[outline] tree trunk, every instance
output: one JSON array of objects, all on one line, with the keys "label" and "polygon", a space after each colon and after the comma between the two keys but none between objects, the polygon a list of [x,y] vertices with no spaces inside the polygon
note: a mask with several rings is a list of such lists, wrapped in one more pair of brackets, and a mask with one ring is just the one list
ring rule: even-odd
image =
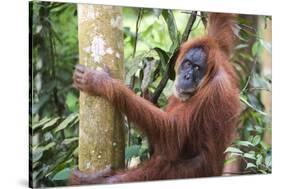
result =
[{"label": "tree trunk", "polygon": [[[270,52],[264,49],[262,52],[261,57],[261,62],[263,62],[262,67],[262,74],[265,76],[271,75],[272,73],[272,56]],[[272,23],[271,21],[267,21],[267,27],[268,28],[264,29],[266,21],[264,19],[260,18],[259,21],[259,29],[263,31],[262,34],[262,38],[267,42],[271,44],[272,44]],[[272,92],[269,92],[264,90],[262,91],[261,92],[261,99],[265,109],[266,114],[267,112],[271,117],[272,105]],[[271,127],[272,129],[271,121],[265,128],[264,138],[263,139],[265,143],[271,145],[272,143],[272,132]]]},{"label": "tree trunk", "polygon": [[[98,171],[103,169],[109,165],[114,169],[123,168],[124,166],[124,150],[125,146],[124,139],[123,118],[120,112],[109,104],[109,102],[102,98],[88,95],[82,92],[80,94],[80,114],[79,137],[79,169],[83,171],[91,169],[91,170]],[[112,76],[119,79],[123,79],[123,41],[121,8],[109,6],[96,5],[78,4],[78,24],[79,46],[79,62],[84,65],[97,68],[102,67],[105,65],[110,69]]]}]

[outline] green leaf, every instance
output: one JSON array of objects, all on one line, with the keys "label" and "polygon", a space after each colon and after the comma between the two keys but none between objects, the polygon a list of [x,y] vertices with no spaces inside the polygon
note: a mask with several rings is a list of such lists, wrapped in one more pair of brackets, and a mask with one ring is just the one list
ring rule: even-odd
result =
[{"label": "green leaf", "polygon": [[56,123],[56,122],[61,118],[57,117],[53,119],[44,125],[42,129],[43,130],[50,127],[55,125]]},{"label": "green leaf", "polygon": [[262,39],[259,40],[259,41],[262,47],[265,48],[270,54],[272,51],[272,45],[268,42],[267,42]]},{"label": "green leaf", "polygon": [[[54,175],[66,168],[70,168],[71,167],[71,163],[73,163],[73,158],[68,159],[64,157],[65,158],[59,158],[59,161],[57,161],[58,163],[54,166],[50,168],[48,173],[44,176],[47,177],[54,177]],[[61,160],[62,159],[64,160]]]},{"label": "green leaf", "polygon": [[239,157],[240,156],[241,158],[242,154],[243,153],[237,153],[231,152],[229,157],[233,157],[238,156]]},{"label": "green leaf", "polygon": [[252,150],[247,153],[255,155],[256,153],[256,152]]},{"label": "green leaf", "polygon": [[142,146],[139,151],[139,156],[141,156],[149,152],[147,151],[149,150],[148,147],[146,147]]},{"label": "green leaf", "polygon": [[40,150],[35,150],[32,154],[32,162],[36,162],[41,159],[42,155],[43,157],[43,152],[40,148]]},{"label": "green leaf", "polygon": [[239,53],[239,58],[241,59],[245,59],[242,61],[248,61],[253,62],[254,60],[252,56],[248,53]]},{"label": "green leaf", "polygon": [[129,81],[132,76],[136,74],[137,71],[142,68],[140,65],[142,61],[143,57],[143,55],[139,55],[141,56],[138,56],[130,60],[127,64],[129,67],[126,69],[128,69],[126,75],[126,82]]},{"label": "green leaf", "polygon": [[154,48],[154,49],[157,53],[160,59],[162,67],[160,68],[164,69],[164,73],[167,69],[170,69],[169,76],[170,79],[173,80],[175,79],[175,73],[174,69],[172,69],[168,68],[168,66],[170,67],[173,64],[172,62],[170,63],[171,65],[166,65],[169,63],[169,56],[168,52],[165,51],[160,48]]},{"label": "green leaf", "polygon": [[265,162],[266,167],[271,167],[272,163],[272,159],[271,156],[268,155],[267,157],[266,155]]},{"label": "green leaf", "polygon": [[64,129],[68,126],[69,126],[71,122],[75,120],[78,116],[78,115],[77,113],[73,113],[71,114],[62,122],[60,124],[55,130],[55,132],[57,132]]},{"label": "green leaf", "polygon": [[247,141],[237,141],[237,145],[246,146],[246,147],[250,146],[254,146],[253,145],[251,142]]},{"label": "green leaf", "polygon": [[242,155],[244,156],[242,157],[245,157],[251,159],[256,160],[256,158],[254,154],[246,153]]},{"label": "green leaf", "polygon": [[255,129],[258,134],[263,134],[263,133],[265,129],[264,127],[257,125],[255,125]]},{"label": "green leaf", "polygon": [[163,10],[162,13],[163,18],[164,18],[166,23],[168,27],[169,35],[172,42],[173,43],[170,49],[173,50],[175,50],[177,46],[179,46],[180,41],[179,36],[179,34],[176,23],[173,13],[171,10]]},{"label": "green leaf", "polygon": [[45,134],[44,132],[43,138],[44,136],[44,141],[48,142],[49,140],[49,142],[54,139],[54,137],[52,133],[50,132],[46,132]]},{"label": "green leaf", "polygon": [[254,146],[258,145],[260,143],[261,139],[262,138],[258,135],[257,135],[253,138],[252,142]]},{"label": "green leaf", "polygon": [[51,94],[46,93],[48,94],[46,94],[41,97],[39,102],[34,104],[32,104],[32,114],[34,114],[38,113],[39,110],[49,101],[50,95]]},{"label": "green leaf", "polygon": [[237,154],[242,153],[243,153],[240,149],[233,147],[229,147],[224,151],[226,152],[235,153],[239,153]]},{"label": "green leaf", "polygon": [[269,174],[264,170],[257,170],[263,174]]},{"label": "green leaf", "polygon": [[266,78],[255,73],[254,75],[253,73],[252,80],[252,84],[251,84],[253,88],[264,88],[264,90],[266,90],[270,91],[271,89],[271,85]]},{"label": "green leaf", "polygon": [[162,66],[165,67],[166,66],[169,59],[169,57],[167,53],[168,52],[166,52],[162,49],[157,47],[152,49],[155,50],[157,53],[160,59]]},{"label": "green leaf", "polygon": [[45,124],[52,119],[50,118],[45,117],[37,123],[33,125],[32,124],[32,128],[33,132],[34,130],[39,128],[41,126]]},{"label": "green leaf", "polygon": [[125,159],[128,160],[135,156],[138,156],[139,155],[139,151],[141,147],[140,145],[133,145],[128,147],[127,147],[125,151]]},{"label": "green leaf", "polygon": [[56,143],[54,142],[52,142],[43,147],[43,151],[44,151],[48,150],[54,146],[55,146]]},{"label": "green leaf", "polygon": [[156,8],[152,9],[154,16],[156,16],[158,19],[160,15],[161,15],[162,11],[162,9],[161,9]]},{"label": "green leaf", "polygon": [[170,10],[163,10],[162,13],[163,18],[164,18],[166,23],[168,27],[170,38],[172,40],[178,39],[177,38],[178,34],[177,34],[178,32],[175,19],[172,11]]},{"label": "green leaf", "polygon": [[263,158],[264,157],[260,154],[257,155],[256,165],[259,166],[262,162]]},{"label": "green leaf", "polygon": [[78,137],[74,137],[72,138],[68,138],[63,140],[62,144],[68,145],[69,144],[75,141],[78,141]]},{"label": "green leaf", "polygon": [[57,40],[60,44],[64,44],[63,43],[60,37],[54,29],[53,27],[50,27],[50,29],[53,35]]},{"label": "green leaf", "polygon": [[73,151],[73,153],[72,151],[73,156],[78,157],[78,150],[79,152],[78,145]]},{"label": "green leaf", "polygon": [[252,163],[247,163],[247,165],[245,169],[251,168],[255,168],[257,166]]},{"label": "green leaf", "polygon": [[263,150],[267,151],[269,147],[269,145],[262,141],[261,140],[260,144],[263,149]]},{"label": "green leaf", "polygon": [[35,147],[32,151],[32,161],[35,162],[39,160],[43,156],[43,152],[47,150],[48,150],[54,146],[55,146],[55,142],[52,142],[46,145],[47,146],[43,146]]},{"label": "green leaf", "polygon": [[254,110],[262,115],[267,116],[267,113],[264,112],[256,108],[252,105],[244,98],[241,96],[240,95],[240,100],[246,105]]},{"label": "green leaf", "polygon": [[43,169],[42,168],[37,171],[32,171],[32,176],[33,180],[37,180],[38,175],[42,172]]},{"label": "green leaf", "polygon": [[53,180],[67,180],[69,177],[71,170],[70,168],[66,168],[62,170],[56,174],[54,176],[52,179]]},{"label": "green leaf", "polygon": [[249,37],[249,34],[245,31],[242,29],[241,28],[241,27],[237,25],[237,31],[236,29],[235,34],[240,40],[244,41],[248,41]]},{"label": "green leaf", "polygon": [[141,38],[146,39],[150,37],[151,35],[152,37],[152,33],[154,29],[154,25],[157,23],[155,21],[154,23],[150,25],[145,29],[141,32],[139,33],[140,37]]},{"label": "green leaf", "polygon": [[256,56],[257,52],[258,54],[260,50],[260,46],[261,46],[259,41],[256,41],[252,47],[252,56]]},{"label": "green leaf", "polygon": [[75,112],[75,109],[76,111],[78,107],[77,105],[78,99],[72,92],[68,92],[70,93],[67,93],[66,100],[66,104],[68,108],[71,112]]},{"label": "green leaf", "polygon": [[236,50],[246,48],[250,45],[247,44],[240,44],[236,46],[235,49]]}]

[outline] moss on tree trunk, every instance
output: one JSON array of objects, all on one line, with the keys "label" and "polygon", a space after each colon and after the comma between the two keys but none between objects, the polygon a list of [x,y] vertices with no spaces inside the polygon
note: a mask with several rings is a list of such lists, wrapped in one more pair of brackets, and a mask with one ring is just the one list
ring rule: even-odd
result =
[{"label": "moss on tree trunk", "polygon": [[[97,171],[103,169],[108,165],[110,165],[114,168],[122,168],[124,165],[124,150],[125,146],[124,139],[123,118],[120,112],[112,106],[109,102],[102,98],[88,95],[82,92],[80,94],[80,114],[79,137],[79,170],[87,170],[89,169]],[[123,79],[123,41],[121,8],[117,7],[98,5],[78,4],[78,23],[79,45],[79,63],[91,67],[102,67],[105,63],[110,69],[112,76],[119,79]]]}]

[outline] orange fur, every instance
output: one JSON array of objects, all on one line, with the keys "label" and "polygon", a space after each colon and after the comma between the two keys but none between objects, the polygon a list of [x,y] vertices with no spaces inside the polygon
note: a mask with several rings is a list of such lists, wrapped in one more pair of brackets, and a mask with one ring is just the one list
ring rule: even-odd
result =
[{"label": "orange fur", "polygon": [[225,155],[224,151],[231,142],[235,131],[236,123],[240,110],[239,93],[235,73],[229,61],[229,57],[234,41],[232,28],[234,23],[233,16],[226,14],[210,14],[208,36],[188,42],[182,44],[175,68],[176,71],[184,55],[190,48],[201,46],[205,51],[208,57],[207,64],[207,71],[194,96],[190,97],[187,101],[182,102],[174,96],[170,96],[166,111],[163,111],[144,99],[136,95],[124,85],[120,82],[116,80],[109,82],[100,83],[99,87],[103,90],[101,96],[103,96],[135,123],[146,133],[153,149],[153,153],[150,159],[139,167],[134,169],[120,172],[104,180],[105,183],[168,179],[199,177],[212,176],[218,176],[222,174]]}]

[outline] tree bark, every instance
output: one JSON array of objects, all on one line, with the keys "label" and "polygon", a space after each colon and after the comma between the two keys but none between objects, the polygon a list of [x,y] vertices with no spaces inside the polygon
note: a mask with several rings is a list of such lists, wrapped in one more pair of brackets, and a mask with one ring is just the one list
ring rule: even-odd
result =
[{"label": "tree bark", "polygon": [[[90,96],[82,92],[80,94],[80,114],[79,137],[79,168],[81,171],[90,170],[98,171],[103,169],[107,166],[111,166],[113,169],[124,168],[124,151],[125,145],[124,138],[123,117],[120,112],[109,104],[109,102],[100,97]],[[109,68],[112,76],[122,80],[124,75],[123,62],[123,43],[122,20],[122,9],[117,7],[98,5],[78,4],[78,24],[79,46],[79,62],[84,65],[96,68],[101,68],[105,65]]]}]

